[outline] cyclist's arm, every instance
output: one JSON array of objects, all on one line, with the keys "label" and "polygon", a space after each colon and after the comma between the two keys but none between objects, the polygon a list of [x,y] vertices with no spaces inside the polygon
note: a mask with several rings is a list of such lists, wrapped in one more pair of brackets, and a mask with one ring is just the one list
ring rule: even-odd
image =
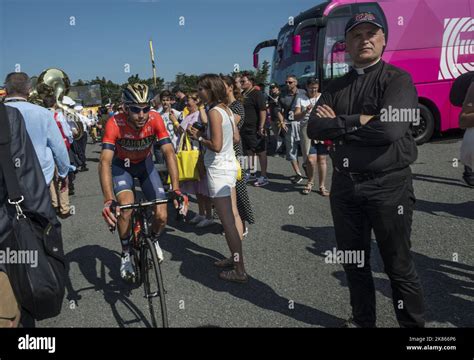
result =
[{"label": "cyclist's arm", "polygon": [[112,171],[111,170],[115,149],[115,144],[117,140],[118,134],[118,129],[113,118],[110,118],[107,122],[105,127],[105,131],[103,139],[102,150],[98,170],[99,168],[99,173],[100,181],[104,198],[104,202],[106,201],[115,199],[113,189]]},{"label": "cyclist's arm", "polygon": [[101,186],[104,197],[104,202],[115,199],[113,189],[112,173],[111,169],[114,152],[113,150],[103,149],[101,153],[99,165],[98,170],[99,168],[99,172],[100,182]]},{"label": "cyclist's arm", "polygon": [[168,143],[161,146],[161,149],[165,159],[167,167],[170,177],[173,190],[179,190],[179,176],[176,155],[172,144]]}]

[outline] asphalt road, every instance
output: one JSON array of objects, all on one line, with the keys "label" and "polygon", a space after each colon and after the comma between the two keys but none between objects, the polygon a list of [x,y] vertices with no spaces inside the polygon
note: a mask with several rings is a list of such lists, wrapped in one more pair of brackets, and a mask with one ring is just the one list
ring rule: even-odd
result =
[{"label": "asphalt road", "polygon": [[[252,279],[245,285],[226,283],[218,279],[218,269],[213,267],[213,261],[228,255],[226,243],[217,226],[200,231],[190,225],[171,222],[161,244],[165,252],[164,272],[170,327],[220,326],[226,327],[335,327],[350,316],[349,293],[342,266],[325,263],[324,251],[335,248],[335,237],[328,199],[313,193],[308,196],[300,195],[301,186],[293,186],[288,179],[291,173],[289,164],[283,158],[273,157],[269,159],[270,185],[264,188],[248,187],[257,219],[244,243],[244,254],[247,270]],[[465,186],[461,179],[462,167],[453,167],[453,159],[459,156],[460,138],[451,138],[420,146],[418,161],[412,166],[417,200],[412,236],[413,254],[425,293],[428,327],[474,327],[474,190]],[[149,325],[149,315],[141,288],[133,288],[123,282],[119,276],[120,248],[118,237],[109,232],[101,217],[102,197],[97,171],[100,144],[89,144],[87,151],[90,171],[77,175],[75,196],[70,199],[77,215],[63,222],[63,233],[67,258],[70,262],[70,283],[62,312],[58,317],[39,322],[38,327],[143,327]],[[374,241],[372,260],[377,298],[377,327],[396,327],[390,286]]]}]

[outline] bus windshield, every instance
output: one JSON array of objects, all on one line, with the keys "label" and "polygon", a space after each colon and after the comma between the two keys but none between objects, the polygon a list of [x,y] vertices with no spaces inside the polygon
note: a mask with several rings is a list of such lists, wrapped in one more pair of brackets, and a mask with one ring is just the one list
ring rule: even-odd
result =
[{"label": "bus windshield", "polygon": [[316,51],[318,31],[317,27],[311,27],[303,30],[301,34],[301,53],[295,55],[292,50],[293,32],[294,28],[291,27],[280,33],[277,47],[274,53],[272,71],[272,81],[280,85],[284,84],[287,76],[290,75],[295,75],[299,78],[304,78],[316,75]]}]

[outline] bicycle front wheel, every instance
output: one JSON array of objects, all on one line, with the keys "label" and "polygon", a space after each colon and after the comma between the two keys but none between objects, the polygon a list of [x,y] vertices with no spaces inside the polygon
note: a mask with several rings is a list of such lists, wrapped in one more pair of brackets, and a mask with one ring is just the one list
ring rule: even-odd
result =
[{"label": "bicycle front wheel", "polygon": [[153,327],[158,327],[155,305],[157,305],[157,301],[159,301],[159,306],[161,311],[162,325],[164,328],[168,328],[168,319],[166,305],[164,285],[162,275],[161,268],[156,251],[155,247],[151,239],[147,238],[142,250],[141,260],[143,280],[145,291],[145,297],[147,298],[152,322]]}]

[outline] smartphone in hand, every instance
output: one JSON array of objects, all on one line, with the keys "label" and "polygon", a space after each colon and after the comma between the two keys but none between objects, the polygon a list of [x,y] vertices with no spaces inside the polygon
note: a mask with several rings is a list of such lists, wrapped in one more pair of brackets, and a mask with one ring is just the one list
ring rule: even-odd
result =
[{"label": "smartphone in hand", "polygon": [[195,128],[200,131],[204,131],[205,129],[204,125],[202,123],[196,122],[191,126],[194,128]]}]

